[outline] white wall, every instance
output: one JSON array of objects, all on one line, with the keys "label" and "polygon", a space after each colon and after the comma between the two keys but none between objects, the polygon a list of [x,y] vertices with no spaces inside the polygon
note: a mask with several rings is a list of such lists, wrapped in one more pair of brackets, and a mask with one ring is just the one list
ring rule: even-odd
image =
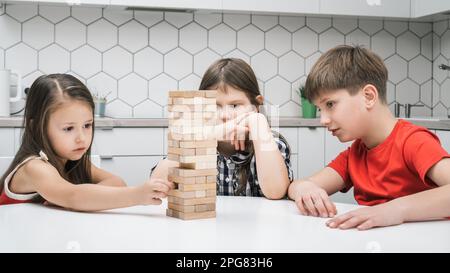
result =
[{"label": "white wall", "polygon": [[[300,108],[295,90],[318,58],[323,52],[338,44],[362,44],[378,53],[386,62],[391,76],[388,85],[388,102],[398,101],[402,103],[424,103],[427,107],[413,108],[413,115],[432,115],[432,107],[437,107],[440,113],[442,108],[433,94],[432,68],[433,54],[433,27],[438,24],[349,18],[330,18],[221,14],[198,14],[186,13],[127,11],[112,9],[69,7],[64,6],[6,5],[6,11],[0,11],[0,68],[17,68],[23,73],[26,85],[30,85],[35,78],[43,73],[66,72],[74,74],[87,83],[93,93],[110,93],[106,114],[115,117],[161,117],[165,115],[166,96],[169,89],[196,89],[205,70],[215,59],[229,56],[242,58],[251,63],[256,72],[262,90],[268,102],[280,106],[281,116],[295,117],[299,115]],[[445,110],[450,106],[445,102]]]}]

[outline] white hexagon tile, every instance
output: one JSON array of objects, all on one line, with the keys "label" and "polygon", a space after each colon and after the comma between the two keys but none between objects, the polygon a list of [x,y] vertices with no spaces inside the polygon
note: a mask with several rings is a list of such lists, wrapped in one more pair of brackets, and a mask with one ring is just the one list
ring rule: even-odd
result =
[{"label": "white hexagon tile", "polygon": [[86,42],[86,26],[76,20],[72,18],[68,18],[63,21],[55,25],[55,42],[63,47],[68,50],[71,51],[85,44]]},{"label": "white hexagon tile", "polygon": [[304,82],[311,68],[323,52],[339,44],[362,45],[373,50],[385,61],[389,71],[388,93],[389,103],[424,103],[427,107],[412,110],[423,115],[443,115],[448,113],[450,108],[450,72],[438,68],[442,64],[450,65],[450,23],[448,19],[431,23],[384,20],[371,18],[341,18],[301,16],[285,16],[214,13],[208,14],[153,11],[129,11],[113,8],[24,4],[7,4],[4,12],[0,13],[0,68],[12,68],[20,70],[27,85],[31,84],[35,78],[45,73],[66,72],[74,75],[87,84],[93,93],[108,94],[107,115],[114,117],[166,117],[167,91],[179,89],[192,89],[199,85],[201,78],[208,66],[218,59],[227,57],[240,58],[251,64],[255,72],[261,89],[269,104],[278,107],[277,113],[283,116],[298,117],[300,110],[299,99],[295,92],[299,84]]}]

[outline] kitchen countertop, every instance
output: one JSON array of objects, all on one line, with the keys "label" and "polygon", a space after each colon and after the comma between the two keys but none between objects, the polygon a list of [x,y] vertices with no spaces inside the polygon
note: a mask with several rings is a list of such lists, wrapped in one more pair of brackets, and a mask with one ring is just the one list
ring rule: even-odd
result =
[{"label": "kitchen countertop", "polygon": [[[109,129],[118,127],[149,128],[153,127],[160,128],[168,127],[168,118],[107,118],[95,118],[96,128],[103,129]],[[433,117],[425,118],[422,117],[418,118],[413,118],[405,119],[417,125],[431,129],[446,130],[450,130],[450,119],[446,118],[437,118]],[[319,117],[315,119],[293,118],[280,118],[278,122],[272,122],[272,127],[323,127],[320,123]],[[4,117],[0,117],[0,128],[22,127],[22,117],[20,116],[6,118]]]},{"label": "kitchen countertop", "polygon": [[[218,196],[217,201],[217,218],[185,221],[165,216],[166,201],[160,206],[139,206],[94,213],[85,213],[69,211],[35,204],[25,204],[0,206],[0,252],[450,252],[450,221],[438,221],[407,223],[397,226],[373,229],[366,231],[331,229],[325,226],[326,219],[299,215],[294,202],[287,200],[274,201],[256,197],[232,197]],[[336,203],[337,209],[341,213],[357,208],[356,205]]]}]

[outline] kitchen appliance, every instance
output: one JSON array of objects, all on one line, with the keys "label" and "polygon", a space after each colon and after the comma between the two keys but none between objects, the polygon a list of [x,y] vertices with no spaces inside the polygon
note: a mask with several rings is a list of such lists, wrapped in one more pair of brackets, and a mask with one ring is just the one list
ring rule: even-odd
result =
[{"label": "kitchen appliance", "polygon": [[[22,95],[22,79],[21,75],[18,71],[5,69],[0,69],[0,117],[9,117],[11,112],[11,104],[15,105],[23,102]],[[15,89],[15,95],[11,94]],[[13,75],[15,77],[15,81],[14,79]]]}]

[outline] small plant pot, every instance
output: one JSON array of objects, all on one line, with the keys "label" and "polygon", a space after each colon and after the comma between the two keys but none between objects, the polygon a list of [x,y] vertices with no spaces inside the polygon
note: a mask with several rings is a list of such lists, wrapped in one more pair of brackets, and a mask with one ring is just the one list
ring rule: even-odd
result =
[{"label": "small plant pot", "polygon": [[301,99],[302,105],[302,117],[305,118],[316,118],[317,107],[305,98],[302,97]]},{"label": "small plant pot", "polygon": [[99,99],[94,101],[95,105],[95,109],[94,114],[96,117],[103,117],[105,116],[106,100],[104,99]]}]

